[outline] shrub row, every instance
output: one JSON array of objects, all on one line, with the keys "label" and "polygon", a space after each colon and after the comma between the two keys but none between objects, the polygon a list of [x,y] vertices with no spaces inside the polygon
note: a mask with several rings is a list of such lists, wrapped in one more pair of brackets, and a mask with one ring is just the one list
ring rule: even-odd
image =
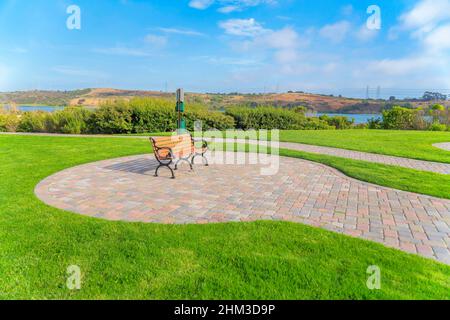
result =
[{"label": "shrub row", "polygon": [[335,116],[331,117],[327,115],[323,115],[318,118],[321,120],[326,121],[329,125],[334,127],[337,129],[348,129],[353,128],[354,124],[354,120],[344,116]]},{"label": "shrub row", "polygon": [[[0,131],[39,132],[74,134],[119,134],[153,132],[165,132],[174,131],[177,127],[177,116],[173,102],[167,100],[145,99],[134,99],[129,102],[121,101],[105,104],[93,111],[77,107],[71,107],[51,113],[41,112],[33,112],[0,114]],[[208,111],[201,105],[187,106],[188,110],[185,115],[188,130],[193,130],[195,121],[202,120],[204,130],[215,129],[222,130],[234,128],[234,122],[233,118],[222,113]]]},{"label": "shrub row", "polygon": [[326,121],[313,117],[307,117],[302,113],[283,109],[267,107],[250,108],[246,107],[235,107],[227,110],[226,114],[234,119],[237,130],[238,129],[246,130],[253,129],[257,130],[261,129],[300,130],[304,130],[309,129],[313,130],[326,129],[334,129],[335,127],[329,125]]},{"label": "shrub row", "polygon": [[[69,107],[52,113],[38,112],[13,113],[9,114],[0,114],[0,131],[39,132],[74,134],[118,134],[156,132],[169,132],[177,129],[177,116],[173,102],[169,100],[141,98],[137,98],[130,101],[118,101],[106,103],[93,111],[78,107]],[[304,113],[282,109],[267,107],[256,108],[240,107],[231,108],[225,113],[209,111],[201,104],[191,104],[186,107],[185,119],[188,131],[193,131],[195,121],[201,120],[204,130],[215,129],[219,130],[234,129],[269,129],[291,130],[312,129],[325,129],[346,128],[351,124],[344,119],[306,117]]]},{"label": "shrub row", "polygon": [[383,111],[383,119],[372,119],[368,121],[368,128],[373,129],[409,130],[420,130],[443,131],[450,130],[450,124],[448,120],[450,117],[450,110],[447,110],[443,107],[432,107],[427,111],[420,108],[416,109],[412,109],[396,106],[391,109]]}]

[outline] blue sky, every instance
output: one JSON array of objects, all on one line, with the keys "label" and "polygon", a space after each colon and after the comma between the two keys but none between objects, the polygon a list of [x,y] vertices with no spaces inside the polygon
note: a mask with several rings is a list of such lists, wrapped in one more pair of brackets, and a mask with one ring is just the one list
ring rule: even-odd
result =
[{"label": "blue sky", "polygon": [[[370,86],[372,95],[379,85],[384,96],[394,94],[400,97],[418,95],[423,89],[438,89],[449,93],[450,79],[450,0],[335,0],[166,0],[162,1],[144,0],[0,0],[0,91],[40,89],[71,89],[91,87],[111,87],[129,89],[169,90],[184,86],[188,91],[206,92],[256,92],[298,90],[358,96],[364,96],[366,86]],[[67,29],[67,7],[77,5],[81,11],[81,30]],[[381,11],[381,29],[369,29],[366,21],[373,15],[366,12],[369,5],[377,5]]]}]

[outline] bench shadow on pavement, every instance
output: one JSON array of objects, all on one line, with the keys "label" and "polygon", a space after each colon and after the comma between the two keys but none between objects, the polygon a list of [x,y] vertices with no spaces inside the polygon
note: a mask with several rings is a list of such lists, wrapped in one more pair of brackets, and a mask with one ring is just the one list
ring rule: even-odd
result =
[{"label": "bench shadow on pavement", "polygon": [[[104,167],[104,169],[109,170],[125,172],[137,174],[154,177],[155,171],[159,164],[156,159],[136,159],[134,160],[127,161]],[[162,168],[160,171],[161,177],[162,178],[166,176],[169,177],[171,172],[167,169]],[[185,166],[180,166],[180,170],[185,170]]]},{"label": "bench shadow on pavement", "polygon": [[149,175],[153,176],[155,171],[158,166],[158,162],[156,160],[148,159],[136,159],[104,167],[104,169],[118,171],[126,172],[144,175]]}]

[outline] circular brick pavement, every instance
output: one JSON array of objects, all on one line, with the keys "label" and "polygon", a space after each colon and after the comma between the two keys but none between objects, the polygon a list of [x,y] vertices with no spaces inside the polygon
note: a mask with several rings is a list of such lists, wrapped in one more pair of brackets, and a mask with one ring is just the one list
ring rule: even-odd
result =
[{"label": "circular brick pavement", "polygon": [[169,171],[157,178],[153,176],[156,162],[150,154],[96,162],[68,169],[43,180],[36,188],[35,193],[44,202],[55,207],[97,218],[135,222],[170,223],[182,224],[189,223],[211,223],[237,221],[272,220],[283,220],[303,223],[354,236],[372,240],[406,251],[437,259],[450,264],[450,201],[376,186],[349,178],[330,167],[297,159],[281,157],[279,173],[272,176],[262,176],[259,165],[212,165],[208,167],[197,165],[192,173],[185,165],[177,173],[177,180],[169,179]]}]

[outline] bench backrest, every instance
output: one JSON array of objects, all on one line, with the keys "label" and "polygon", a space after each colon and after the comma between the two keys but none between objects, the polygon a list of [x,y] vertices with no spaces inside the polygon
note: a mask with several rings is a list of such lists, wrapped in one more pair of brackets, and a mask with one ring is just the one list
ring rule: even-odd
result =
[{"label": "bench backrest", "polygon": [[170,148],[173,154],[174,158],[186,158],[190,156],[194,153],[194,145],[193,140],[190,134],[183,134],[183,135],[160,137],[152,137],[151,139],[156,156],[159,157],[165,158],[169,156],[169,151],[164,149],[158,152],[158,149],[165,148]]}]

